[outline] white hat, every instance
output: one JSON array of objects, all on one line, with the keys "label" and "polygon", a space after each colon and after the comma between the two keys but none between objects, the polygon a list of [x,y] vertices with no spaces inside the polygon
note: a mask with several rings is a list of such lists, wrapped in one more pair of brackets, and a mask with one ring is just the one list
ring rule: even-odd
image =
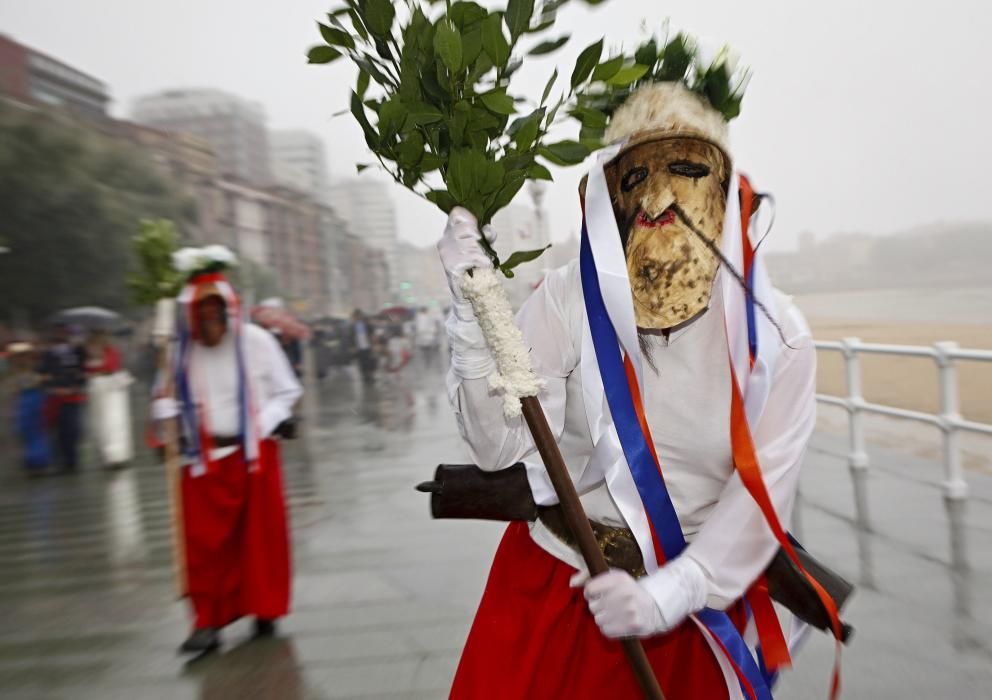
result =
[{"label": "white hat", "polygon": [[728,125],[723,116],[700,94],[689,89],[681,82],[668,81],[643,84],[614,113],[605,132],[604,142],[613,143],[626,139],[624,150],[641,143],[672,137],[700,138],[716,145],[729,157]]}]

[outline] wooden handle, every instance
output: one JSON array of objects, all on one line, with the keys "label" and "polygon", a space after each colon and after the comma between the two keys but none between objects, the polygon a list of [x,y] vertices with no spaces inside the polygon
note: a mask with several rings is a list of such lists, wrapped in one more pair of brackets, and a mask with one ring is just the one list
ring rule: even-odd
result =
[{"label": "wooden handle", "polygon": [[[172,534],[172,545],[174,564],[174,580],[177,597],[182,598],[188,594],[188,582],[186,558],[183,507],[181,484],[181,468],[179,464],[178,435],[176,419],[172,418],[162,421],[164,460],[169,497],[171,517],[173,521]],[[170,341],[164,340],[159,352],[159,371],[165,379],[166,397],[173,397],[172,382],[167,375],[170,364]]]},{"label": "wooden handle", "polygon": [[[535,443],[559,500],[565,520],[575,539],[591,576],[606,572],[608,567],[605,557],[596,540],[591,526],[582,506],[542,407],[537,397],[523,397],[521,401],[524,418],[534,438]],[[664,696],[644,649],[639,639],[629,638],[621,641],[625,654],[645,697],[650,700],[664,700]]]}]

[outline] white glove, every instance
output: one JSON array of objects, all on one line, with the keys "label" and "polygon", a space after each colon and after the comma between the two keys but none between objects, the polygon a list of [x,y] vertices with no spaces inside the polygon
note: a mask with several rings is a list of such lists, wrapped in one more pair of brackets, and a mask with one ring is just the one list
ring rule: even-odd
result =
[{"label": "white glove", "polygon": [[[584,595],[597,624],[604,635],[610,638],[645,637],[672,631],[690,615],[704,607],[706,598],[706,581],[704,572],[692,558],[682,556],[675,559],[653,574],[637,581],[625,571],[613,569],[590,580],[585,585]],[[582,585],[584,572],[580,571],[569,581],[572,586]]]},{"label": "white glove", "polygon": [[471,309],[461,290],[461,280],[467,270],[474,268],[490,269],[494,266],[478,240],[484,235],[491,244],[495,242],[496,236],[490,225],[486,226],[481,234],[474,214],[461,207],[456,207],[450,212],[444,232],[437,247],[453,299],[456,315],[463,320],[474,320]]},{"label": "white glove", "polygon": [[179,415],[179,407],[178,403],[174,398],[168,397],[154,399],[151,403],[151,414],[153,419],[157,421],[172,419]]}]

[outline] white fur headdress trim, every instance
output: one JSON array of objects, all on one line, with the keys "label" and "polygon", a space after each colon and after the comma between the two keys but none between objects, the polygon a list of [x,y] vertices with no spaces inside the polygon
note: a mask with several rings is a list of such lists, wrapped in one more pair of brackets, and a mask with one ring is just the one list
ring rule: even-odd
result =
[{"label": "white fur headdress trim", "polygon": [[680,82],[656,82],[640,87],[616,110],[606,130],[604,139],[606,143],[614,143],[624,139],[628,140],[627,147],[665,135],[698,137],[710,141],[721,148],[729,156],[729,133],[728,126],[722,115],[706,102],[705,98],[691,91]]}]

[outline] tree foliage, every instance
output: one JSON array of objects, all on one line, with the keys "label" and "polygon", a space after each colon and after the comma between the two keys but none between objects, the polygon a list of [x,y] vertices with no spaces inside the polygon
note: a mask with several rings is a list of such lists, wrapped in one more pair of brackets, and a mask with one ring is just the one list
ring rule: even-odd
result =
[{"label": "tree foliage", "polygon": [[137,305],[152,305],[159,299],[177,296],[183,284],[182,276],[174,267],[172,256],[180,245],[180,235],[172,221],[166,220],[145,220],[140,221],[139,231],[132,239],[133,249],[138,268],[128,276],[128,284]]},{"label": "tree foliage", "polygon": [[[589,47],[580,57],[569,85],[563,87],[559,99],[550,99],[559,76],[555,70],[539,102],[511,92],[511,79],[528,55],[551,55],[567,43],[570,35],[554,30],[558,11],[569,0],[508,0],[504,9],[491,11],[474,2],[348,0],[328,14],[326,22],[317,22],[322,44],[309,49],[309,62],[328,64],[345,56],[358,67],[358,75],[349,108],[362,130],[368,147],[381,166],[394,180],[448,212],[458,204],[472,212],[482,226],[491,221],[496,212],[508,205],[528,179],[551,180],[547,164],[572,165],[580,163],[601,143],[594,137],[554,142],[548,136],[555,123],[569,116],[577,91],[588,84],[603,41],[592,58]],[[539,250],[513,255],[501,265],[494,250],[482,241],[494,263],[508,275],[516,263],[535,258]]]},{"label": "tree foliage", "polygon": [[194,216],[193,206],[161,177],[140,149],[122,144],[54,114],[0,105],[0,235],[11,251],[0,257],[0,313],[36,323],[62,307],[93,304],[124,311],[130,306],[126,278],[134,263],[130,240],[141,219],[165,218],[184,223]]}]

